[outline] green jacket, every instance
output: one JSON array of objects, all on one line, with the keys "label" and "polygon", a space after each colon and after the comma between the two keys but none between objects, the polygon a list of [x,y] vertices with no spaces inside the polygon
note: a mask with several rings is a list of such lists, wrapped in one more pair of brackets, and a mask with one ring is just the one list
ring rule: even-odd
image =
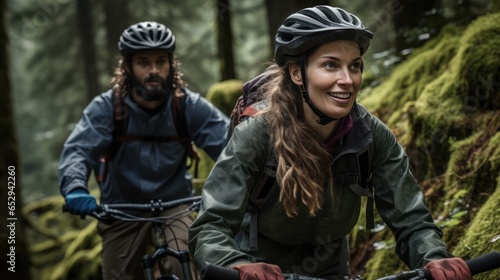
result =
[{"label": "green jacket", "polygon": [[[266,131],[266,122],[261,116],[247,120],[235,128],[234,133],[215,165],[207,180],[202,192],[202,208],[189,233],[189,248],[198,267],[207,262],[229,267],[238,263],[263,262],[279,265],[283,272],[294,272],[300,274],[333,279],[340,274],[340,240],[351,231],[357,222],[361,205],[361,198],[346,185],[339,184],[334,178],[333,196],[325,190],[324,205],[315,217],[310,217],[306,208],[301,208],[298,215],[291,218],[287,217],[281,204],[277,201],[274,205],[260,212],[258,218],[258,251],[250,252],[248,236],[250,215],[246,212],[250,195],[268,159],[269,135]],[[357,152],[373,141],[372,182],[374,189],[374,198],[377,211],[394,234],[396,242],[396,253],[411,269],[423,266],[431,260],[451,256],[441,238],[443,232],[434,224],[430,213],[424,204],[423,193],[409,170],[408,157],[391,132],[381,121],[357,103],[351,112],[353,126],[338,144],[333,153],[333,167],[335,179],[350,172],[344,154]]]}]

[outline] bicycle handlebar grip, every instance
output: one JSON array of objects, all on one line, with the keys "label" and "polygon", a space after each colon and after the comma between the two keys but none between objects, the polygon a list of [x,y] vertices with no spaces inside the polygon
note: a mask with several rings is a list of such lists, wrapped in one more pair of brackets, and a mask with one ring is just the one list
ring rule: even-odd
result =
[{"label": "bicycle handlebar grip", "polygon": [[500,268],[500,252],[496,251],[493,251],[487,254],[471,259],[465,261],[468,266],[471,273],[471,275],[473,275],[485,272],[491,270],[495,269]]},{"label": "bicycle handlebar grip", "polygon": [[204,266],[201,272],[201,279],[206,280],[216,280],[220,279],[235,280],[240,280],[240,276],[238,271],[233,269],[220,266],[205,262]]},{"label": "bicycle handlebar grip", "polygon": [[[69,212],[69,210],[66,204],[63,204],[62,208],[62,212]],[[80,215],[80,217],[83,221],[85,219],[85,215]]]}]

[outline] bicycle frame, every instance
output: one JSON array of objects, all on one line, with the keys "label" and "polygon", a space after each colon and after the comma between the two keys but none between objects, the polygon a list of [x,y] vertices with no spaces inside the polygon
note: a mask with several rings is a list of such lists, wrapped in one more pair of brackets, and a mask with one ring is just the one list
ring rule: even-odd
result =
[{"label": "bicycle frame", "polygon": [[[169,256],[173,257],[179,260],[181,264],[184,278],[186,280],[193,280],[193,276],[191,272],[190,261],[190,256],[189,251],[185,250],[176,251],[168,247],[167,244],[163,229],[163,227],[160,223],[156,222],[153,225],[154,237],[154,241],[156,245],[156,249],[152,255],[147,254],[143,256],[142,260],[142,264],[144,271],[145,280],[154,280],[154,264],[159,263],[160,272],[163,275],[165,274],[164,268],[161,264],[161,260],[166,257]],[[179,279],[174,276],[167,276],[172,278],[165,278],[168,279]],[[160,279],[164,279],[165,276],[161,276]]]},{"label": "bicycle frame", "polygon": [[[193,280],[194,276],[191,271],[190,255],[188,250],[176,250],[169,247],[164,233],[165,221],[176,219],[181,216],[190,214],[198,210],[201,202],[200,196],[194,196],[166,202],[160,200],[144,204],[101,204],[97,211],[89,215],[101,221],[110,221],[117,220],[135,222],[149,222],[153,223],[152,229],[153,241],[156,250],[151,254],[145,254],[142,259],[141,262],[146,280],[155,280],[154,273],[154,267],[157,262],[160,269],[161,275],[157,280],[180,279],[175,275],[167,275],[164,268],[161,263],[163,259],[169,256],[177,259],[181,264],[183,276],[185,280]],[[183,204],[189,205],[187,209],[176,213],[167,217],[139,217],[123,211],[125,210],[135,210],[161,213],[160,212],[171,209]],[[67,208],[63,204],[63,212],[67,212]]]}]

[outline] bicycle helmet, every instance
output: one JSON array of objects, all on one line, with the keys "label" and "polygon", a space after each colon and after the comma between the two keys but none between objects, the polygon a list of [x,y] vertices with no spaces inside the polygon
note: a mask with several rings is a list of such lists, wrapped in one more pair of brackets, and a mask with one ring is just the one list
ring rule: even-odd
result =
[{"label": "bicycle helmet", "polygon": [[168,52],[173,52],[175,49],[175,37],[169,28],[166,28],[165,25],[155,22],[145,21],[147,22],[142,22],[129,26],[121,35],[118,45],[121,55],[129,55],[142,50],[153,49],[157,49],[164,50]]},{"label": "bicycle helmet", "polygon": [[304,9],[287,17],[279,28],[275,40],[275,59],[278,65],[283,66],[286,56],[297,56],[318,45],[335,40],[353,40],[359,45],[361,56],[365,53],[369,46],[373,33],[366,29],[358,17],[340,8],[323,5]]}]

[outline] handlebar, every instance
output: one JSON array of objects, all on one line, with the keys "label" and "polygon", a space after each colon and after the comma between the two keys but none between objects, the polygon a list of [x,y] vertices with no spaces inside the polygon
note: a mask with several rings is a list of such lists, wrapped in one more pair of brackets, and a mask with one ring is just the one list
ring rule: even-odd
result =
[{"label": "handlebar", "polygon": [[[493,251],[484,255],[471,259],[465,261],[469,268],[471,275],[474,275],[495,269],[500,268],[500,252],[496,251]],[[239,272],[236,270],[212,264],[206,262],[201,272],[201,278],[204,280],[224,279],[233,280],[240,280]],[[432,279],[429,272],[424,268],[419,268],[414,270],[402,272],[397,274],[388,276],[378,279],[379,280],[404,280],[402,279],[411,280],[430,280]],[[325,280],[323,279],[293,274],[284,273],[283,275],[285,279],[304,280]]]},{"label": "handlebar", "polygon": [[150,211],[154,212],[155,211],[159,211],[168,210],[180,205],[185,204],[192,203],[200,201],[200,196],[194,196],[192,197],[183,198],[165,202],[160,200],[156,201],[151,201],[150,203],[140,204],[101,204],[99,208],[103,211],[108,211],[109,209],[124,210],[131,210]]},{"label": "handlebar", "polygon": [[[172,209],[180,205],[187,204],[192,204],[191,209],[197,209],[201,202],[201,196],[194,196],[168,201],[162,201],[161,199],[157,201],[152,201],[149,203],[137,204],[131,203],[109,204],[104,204],[98,205],[98,210],[89,215],[100,220],[118,219],[121,220],[129,220],[148,219],[131,215],[122,211],[127,210],[133,211],[156,212],[168,210]],[[68,208],[65,203],[62,208],[62,212],[69,212]],[[83,214],[82,218],[86,217]],[[157,217],[153,219],[159,219]]]}]

